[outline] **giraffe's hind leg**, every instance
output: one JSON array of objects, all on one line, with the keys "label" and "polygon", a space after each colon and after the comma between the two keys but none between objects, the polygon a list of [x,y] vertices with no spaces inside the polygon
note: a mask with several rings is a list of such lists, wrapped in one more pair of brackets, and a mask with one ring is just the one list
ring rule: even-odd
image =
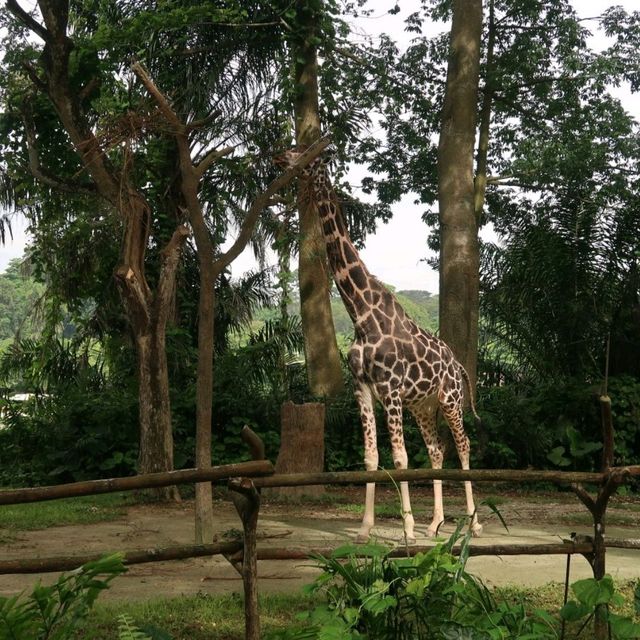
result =
[{"label": "giraffe's hind leg", "polygon": [[[450,428],[456,447],[461,464],[462,469],[467,470],[470,468],[469,460],[470,456],[470,444],[469,439],[464,430],[461,401],[448,401],[441,397],[441,406],[443,414]],[[474,536],[480,536],[482,532],[483,527],[478,521],[473,495],[472,485],[470,481],[464,481],[467,509],[467,513],[471,519],[470,527]]]},{"label": "giraffe's hind leg", "polygon": [[[432,469],[441,469],[443,465],[444,451],[444,445],[438,434],[436,417],[437,407],[437,400],[431,403],[427,400],[418,408],[413,409],[412,412],[417,422],[424,440],[431,463]],[[444,515],[442,489],[442,480],[433,480],[434,499],[433,516],[432,521],[427,530],[427,536],[432,537],[436,535],[440,526],[444,521]]]}]

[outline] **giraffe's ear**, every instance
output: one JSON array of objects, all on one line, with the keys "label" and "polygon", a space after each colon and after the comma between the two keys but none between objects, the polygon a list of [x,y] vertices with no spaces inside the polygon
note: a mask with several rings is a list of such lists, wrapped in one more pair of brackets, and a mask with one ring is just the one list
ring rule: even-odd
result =
[{"label": "giraffe's ear", "polygon": [[275,166],[285,168],[292,164],[292,154],[291,150],[288,150],[274,156],[273,157],[273,162]]}]

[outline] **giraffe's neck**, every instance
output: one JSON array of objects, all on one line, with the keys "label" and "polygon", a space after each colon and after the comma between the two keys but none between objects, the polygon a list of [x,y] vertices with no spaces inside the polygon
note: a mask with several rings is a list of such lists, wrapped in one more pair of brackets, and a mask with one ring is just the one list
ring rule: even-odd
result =
[{"label": "giraffe's neck", "polygon": [[371,309],[373,303],[385,290],[383,286],[368,270],[361,258],[348,233],[337,198],[326,173],[317,176],[313,187],[315,200],[326,244],[328,261],[333,274],[336,285],[351,318],[356,326]]}]

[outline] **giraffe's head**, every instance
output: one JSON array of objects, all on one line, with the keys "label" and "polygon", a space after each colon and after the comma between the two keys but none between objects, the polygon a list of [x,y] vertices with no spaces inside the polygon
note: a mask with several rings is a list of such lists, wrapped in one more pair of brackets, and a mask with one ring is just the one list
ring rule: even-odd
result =
[{"label": "giraffe's head", "polygon": [[[302,175],[308,177],[318,173],[322,169],[326,168],[337,152],[335,145],[329,144],[322,153],[307,165],[302,171]],[[275,165],[287,169],[294,165],[297,160],[303,154],[307,147],[295,147],[297,148],[287,150],[279,155],[275,156],[273,160]]]}]

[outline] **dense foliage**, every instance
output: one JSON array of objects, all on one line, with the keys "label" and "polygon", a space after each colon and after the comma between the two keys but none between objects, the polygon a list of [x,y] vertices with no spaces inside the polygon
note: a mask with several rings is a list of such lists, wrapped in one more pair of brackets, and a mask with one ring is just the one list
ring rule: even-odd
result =
[{"label": "dense foliage", "polygon": [[24,337],[28,337],[37,332],[42,323],[38,321],[38,304],[41,299],[44,287],[21,271],[21,260],[13,260],[8,266],[4,273],[0,274],[0,345],[5,345],[18,334]]},{"label": "dense foliage", "polygon": [[[447,540],[439,543],[426,552],[402,559],[391,557],[392,549],[380,544],[346,545],[335,550],[331,556],[316,558],[321,574],[308,589],[311,593],[321,593],[324,601],[310,612],[300,615],[301,626],[271,635],[272,640],[449,640],[469,638],[476,640],[500,640],[504,639],[545,640],[579,637],[583,629],[588,631],[596,605],[606,604],[610,638],[621,640],[638,636],[640,625],[611,609],[624,603],[609,575],[600,580],[586,579],[571,584],[573,598],[564,605],[557,616],[544,609],[532,609],[524,599],[514,602],[496,595],[477,578],[466,571],[471,532],[462,535],[462,522]],[[564,626],[566,622],[581,624],[567,634]],[[460,545],[459,555],[452,552],[455,543]],[[640,590],[640,583],[635,590],[636,599]]]},{"label": "dense foliage", "polygon": [[[586,26],[568,2],[490,0],[485,14],[479,122],[488,141],[483,171],[478,153],[478,181],[487,183],[477,210],[479,227],[491,224],[499,240],[483,244],[478,405],[484,424],[482,435],[469,423],[475,466],[597,468],[600,421],[597,397],[607,367],[616,429],[616,463],[639,464],[640,380],[640,214],[638,125],[608,89],[623,80],[638,89],[638,70],[630,60],[638,42],[638,14],[612,8],[588,24],[604,29],[610,38],[604,51],[591,51]],[[319,50],[320,113],[340,151],[334,171],[347,222],[357,246],[390,212],[390,204],[411,192],[425,206],[425,222],[434,228],[431,245],[438,248],[436,147],[446,70],[447,36],[426,28],[449,17],[450,2],[425,2],[405,23],[412,39],[404,48],[387,36],[354,38],[350,23],[367,5],[316,1],[307,7],[319,20],[313,35],[297,28],[307,13],[296,3],[125,3],[72,2],[70,76],[88,125],[127,184],[149,202],[148,236],[142,246],[149,290],[158,285],[164,245],[185,214],[174,141],[159,111],[128,69],[132,56],[143,61],[179,116],[194,125],[190,142],[200,157],[230,144],[199,189],[209,234],[219,249],[243,219],[248,201],[276,175],[270,156],[289,144],[292,130],[291,50],[311,42]],[[7,484],[44,483],[135,472],[138,453],[136,369],[132,331],[113,280],[127,225],[99,198],[59,124],[55,108],[38,89],[39,47],[28,39],[26,28],[3,9],[5,52],[1,90],[0,199],[26,215],[33,238],[28,260],[33,277],[24,277],[16,262],[0,278],[0,337],[6,348],[0,361],[0,383],[5,390],[0,435],[0,480]],[[281,256],[279,274],[255,273],[233,284],[225,271],[216,284],[213,462],[237,460],[247,455],[237,435],[245,423],[263,436],[271,459],[278,453],[280,403],[313,399],[307,387],[291,260],[298,249],[290,189],[267,206],[252,241],[261,260],[269,246]],[[177,272],[166,339],[176,466],[193,465],[197,390],[199,266],[195,244],[187,243]],[[358,413],[349,381],[344,394],[328,403],[326,437],[328,469],[361,467],[362,447]],[[424,328],[437,332],[438,297],[418,290],[395,292],[408,313]],[[407,415],[407,444],[412,464],[426,464],[428,458],[419,433]],[[343,352],[352,334],[352,325],[337,297],[332,312]],[[347,159],[369,172],[360,185],[347,184]],[[16,391],[35,394],[27,403],[7,400]],[[381,465],[391,467],[388,447],[381,447]],[[376,202],[362,203],[355,196],[359,188]],[[381,444],[387,441],[382,419],[378,420]]]}]

